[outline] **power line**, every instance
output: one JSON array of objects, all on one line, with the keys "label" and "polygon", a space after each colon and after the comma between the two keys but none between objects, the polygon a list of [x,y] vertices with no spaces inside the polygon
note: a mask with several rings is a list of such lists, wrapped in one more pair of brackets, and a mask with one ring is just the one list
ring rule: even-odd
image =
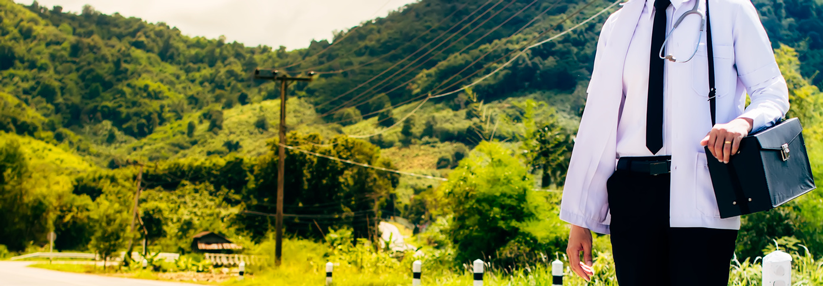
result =
[{"label": "power line", "polygon": [[[517,0],[512,0],[508,4],[485,20],[466,33],[458,39],[452,41],[451,39],[470,26],[489,12],[495,7],[500,4],[499,2],[471,22],[467,24],[462,28],[439,44],[403,68],[397,71],[382,81],[374,85],[365,91],[356,96],[321,116],[321,117],[340,109],[345,108],[347,104],[356,100],[370,92],[384,83],[394,78],[394,80],[389,83],[394,82],[398,79],[403,77],[414,71],[435,57],[441,54],[481,27],[513,4],[517,2]],[[412,66],[419,61],[433,52],[438,48],[448,42],[452,42],[447,46],[426,60],[413,67]],[[394,77],[405,70],[406,72],[396,78]],[[395,90],[400,87],[393,89]],[[518,14],[522,12],[521,10]]]},{"label": "power line", "polygon": [[[572,31],[589,22],[618,4],[623,0],[617,0],[610,5],[584,21],[564,31],[545,40],[527,47],[521,51],[513,58],[499,67],[493,72],[488,74],[474,82],[462,88],[445,93],[432,96],[432,98],[437,98],[447,96],[461,91],[467,88],[475,86],[489,77],[499,72],[504,68],[512,63],[517,57],[524,55],[526,51],[554,40]],[[467,79],[493,64],[512,54],[510,53],[503,57],[502,57],[494,62],[479,70],[464,79]],[[443,89],[447,89],[452,87],[463,80],[462,80]],[[544,33],[535,38],[541,37]],[[554,28],[547,30],[548,31],[553,30]]]},{"label": "power line", "polygon": [[[419,39],[428,34],[435,29],[440,27],[441,25],[467,6],[467,4],[463,4],[453,12],[449,15],[444,18],[437,24],[433,26],[425,32],[422,33],[415,38],[408,42],[404,45],[369,61],[365,63],[359,64],[353,67],[339,70],[331,71],[316,71],[317,75],[337,74],[358,69],[376,62],[396,53],[403,50],[404,48],[413,44]],[[334,61],[327,63],[308,68],[303,71],[304,72],[312,71],[312,69],[317,69],[323,66],[328,65],[340,58],[338,56]],[[450,27],[450,29],[454,27]]]},{"label": "power line", "polygon": [[[353,138],[366,138],[376,136],[384,133],[403,122],[416,112],[428,99],[443,97],[454,94],[479,83],[496,73],[500,71],[512,62],[518,57],[530,49],[546,43],[566,34],[588,22],[605,12],[609,9],[620,3],[621,0],[617,0],[611,5],[602,10],[593,16],[569,29],[537,44],[528,46],[524,49],[514,58],[491,73],[469,85],[460,89],[445,93],[426,97],[426,99],[411,112],[402,119],[393,125],[379,132],[370,135],[354,136],[349,136]],[[551,31],[565,21],[579,13],[594,2],[594,0],[582,7],[552,28],[538,35],[532,42]],[[486,66],[487,67],[496,62],[507,57],[518,50],[514,50],[514,51],[495,61]],[[461,80],[446,88],[449,88],[462,81]],[[466,78],[467,79],[477,73],[476,71],[475,73]],[[483,70],[481,68],[478,72]]]},{"label": "power line", "polygon": [[[414,71],[441,54],[481,27],[490,20],[508,7],[508,5],[500,11],[491,16],[491,17],[470,31],[466,33],[459,39],[452,41],[452,44],[412,68],[390,82],[386,85],[390,85],[399,79]],[[482,36],[478,38],[473,42],[465,46],[454,54],[460,54],[503,26],[530,7],[539,1],[535,0],[512,15],[507,19],[492,29]],[[338,110],[347,107],[354,107],[359,106],[374,100],[376,96],[368,100],[364,101],[352,106],[344,106],[347,104],[373,90],[387,80],[387,79],[371,88],[343,104],[337,108]],[[555,5],[559,3],[559,0],[549,8],[545,10],[515,33],[516,34],[526,28],[544,13],[549,11]],[[405,86],[417,78],[413,78],[403,83],[384,93],[390,93]],[[400,71],[407,69],[410,65]],[[332,111],[325,113],[327,114]]]},{"label": "power line", "polygon": [[[316,57],[326,52],[333,47],[338,43],[343,41],[355,31],[365,25],[360,25],[346,32],[346,34],[340,40],[334,41],[327,47],[311,57]],[[299,62],[280,68],[285,70],[285,69],[303,64],[305,62],[310,58],[304,56],[304,60],[297,61]],[[378,13],[387,5],[394,0],[389,0],[369,17],[371,18]]]},{"label": "power line", "polygon": [[[375,211],[373,210],[367,210],[361,211],[348,213],[334,214],[283,214],[284,217],[289,218],[310,218],[317,219],[330,218],[334,219],[347,218],[352,218],[356,216],[363,216],[359,214],[372,213]],[[243,213],[265,216],[269,216],[273,217],[277,214],[272,214],[254,211],[244,210]]]},{"label": "power line", "polygon": [[[448,33],[454,28],[461,24],[472,17],[476,13],[483,9],[483,8],[494,0],[488,0],[488,1],[457,23],[434,39],[418,49],[418,50],[399,61],[384,71],[368,80],[358,85],[354,88],[337,96],[334,98],[319,105],[315,108],[320,108],[341,98],[355,91],[383,75],[418,53],[422,51]],[[498,3],[491,7],[485,12],[481,16],[490,11],[504,0],[500,0]],[[449,39],[455,36],[459,31],[454,33]],[[481,17],[480,16],[472,22],[472,23]],[[436,49],[438,46],[431,49]],[[464,26],[460,31],[465,28]]]},{"label": "power line", "polygon": [[443,181],[447,181],[447,179],[441,177],[437,177],[406,172],[379,167],[373,166],[344,159],[329,156],[320,154],[306,150],[302,149],[296,147],[283,144],[278,144],[288,149],[304,153],[315,156],[337,161],[362,167],[368,168],[405,175],[424,178]]}]

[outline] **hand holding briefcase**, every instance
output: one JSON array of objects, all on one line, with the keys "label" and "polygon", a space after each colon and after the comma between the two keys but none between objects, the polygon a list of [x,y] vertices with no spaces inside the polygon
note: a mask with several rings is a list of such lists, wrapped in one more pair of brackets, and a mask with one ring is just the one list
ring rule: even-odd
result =
[{"label": "hand holding briefcase", "polygon": [[[750,135],[741,141],[738,154],[731,156],[729,163],[725,164],[715,160],[707,160],[713,186],[721,218],[728,218],[773,209],[815,189],[816,185],[813,177],[802,133],[802,127],[797,117],[780,122],[769,128]],[[707,48],[709,67],[709,81],[710,89],[709,96],[712,124],[716,124],[716,96],[710,15],[707,0]],[[706,155],[710,154],[707,146]]]}]

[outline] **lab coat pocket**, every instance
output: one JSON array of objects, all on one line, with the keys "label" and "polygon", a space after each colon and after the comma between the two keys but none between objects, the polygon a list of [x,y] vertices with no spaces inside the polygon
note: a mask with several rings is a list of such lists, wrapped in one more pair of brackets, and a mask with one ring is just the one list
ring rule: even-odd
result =
[{"label": "lab coat pocket", "polygon": [[[717,90],[716,94],[718,98],[731,94],[736,87],[736,77],[732,78],[732,74],[736,73],[734,67],[734,50],[733,46],[726,46],[714,45],[715,84]],[[708,100],[709,94],[708,54],[707,53],[707,48],[705,43],[701,43],[695,56],[689,63],[692,70],[692,80],[691,85],[694,95]]]},{"label": "lab coat pocket", "polygon": [[695,196],[694,200],[696,209],[700,211],[705,216],[716,218],[720,217],[719,211],[707,163],[707,156],[711,156],[711,154],[705,153],[697,153],[694,184],[695,188],[694,192]]}]

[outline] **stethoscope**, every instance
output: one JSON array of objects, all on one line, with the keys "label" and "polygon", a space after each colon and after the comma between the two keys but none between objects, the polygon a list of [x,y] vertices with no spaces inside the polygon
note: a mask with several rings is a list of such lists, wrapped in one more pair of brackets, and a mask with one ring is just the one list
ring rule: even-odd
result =
[{"label": "stethoscope", "polygon": [[[705,14],[698,9],[701,1],[697,0],[693,8],[681,15],[675,23],[671,31],[667,34],[664,42],[661,47],[659,54],[660,59],[666,59],[672,62],[679,63],[686,63],[690,61],[695,56],[699,49],[700,43],[706,23],[706,19]],[[685,18],[692,14],[698,14],[701,18],[701,23],[698,40],[695,49],[693,53],[687,60],[683,61],[678,61],[674,56],[670,54],[664,57],[663,53],[667,43],[671,35],[674,31]]]}]

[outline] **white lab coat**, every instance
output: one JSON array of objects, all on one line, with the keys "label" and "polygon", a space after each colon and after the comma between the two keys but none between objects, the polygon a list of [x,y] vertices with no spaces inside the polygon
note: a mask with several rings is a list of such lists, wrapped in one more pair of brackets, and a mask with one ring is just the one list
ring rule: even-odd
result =
[{"label": "white lab coat", "polygon": [[[603,26],[597,48],[593,74],[588,90],[587,104],[579,129],[565,185],[560,215],[561,220],[605,234],[609,233],[610,218],[606,184],[616,167],[616,132],[622,97],[622,72],[629,43],[646,0],[629,0],[620,10],[611,15]],[[770,42],[753,5],[749,0],[710,0],[717,93],[717,123],[725,123],[742,116],[753,119],[755,130],[771,126],[789,110],[787,85],[776,64]],[[700,142],[712,128],[708,98],[708,68],[705,30],[697,54],[689,63],[667,63],[667,85],[674,108],[670,110],[671,126],[673,133],[671,145],[672,160],[670,218],[670,227],[697,227],[721,229],[740,229],[740,218],[720,219],[719,213],[707,166],[707,157]],[[700,17],[692,15],[686,18],[669,41],[666,51],[676,55],[690,55],[697,43]],[[680,7],[692,7],[697,0],[672,0],[683,2]],[[753,101],[744,109],[747,91]],[[675,19],[690,9],[677,9]],[[705,12],[705,0],[701,0],[700,10]]]}]

